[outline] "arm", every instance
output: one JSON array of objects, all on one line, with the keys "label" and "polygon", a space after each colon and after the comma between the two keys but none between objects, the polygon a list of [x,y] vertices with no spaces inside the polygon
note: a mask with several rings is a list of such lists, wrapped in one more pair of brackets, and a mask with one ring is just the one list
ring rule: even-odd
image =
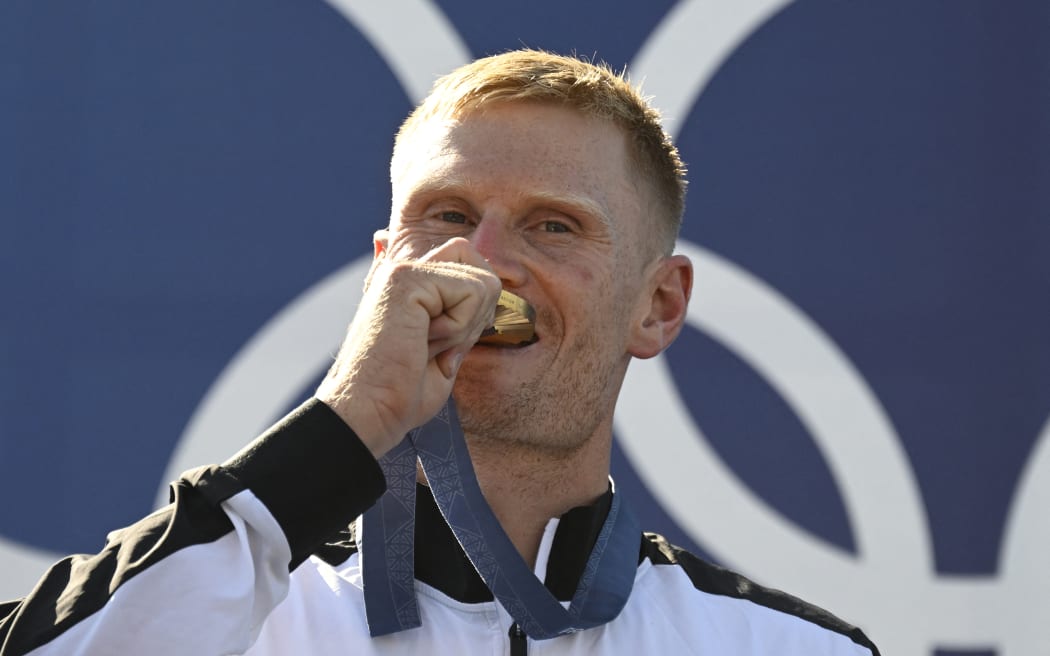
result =
[{"label": "arm", "polygon": [[0,605],[0,656],[117,653],[218,655],[245,651],[254,641],[263,622],[287,593],[290,572],[316,548],[370,506],[383,492],[385,483],[375,458],[395,446],[408,430],[431,418],[449,397],[459,360],[490,322],[501,284],[465,240],[453,240],[416,260],[377,259],[363,300],[340,354],[314,399],[298,409],[224,465],[191,471],[173,486],[172,505],[110,535],[104,550],[92,556],[72,556],[57,563],[24,600]]},{"label": "arm", "polygon": [[111,533],[103,550],[95,555],[71,556],[54,565],[27,598],[0,606],[0,655],[89,653],[218,654],[244,652],[254,639],[264,618],[286,594],[290,572],[326,539],[345,526],[374,502],[386,487],[380,469],[368,449],[329,408],[314,399],[300,407],[224,465],[190,471],[172,487],[172,504],[128,527]]}]

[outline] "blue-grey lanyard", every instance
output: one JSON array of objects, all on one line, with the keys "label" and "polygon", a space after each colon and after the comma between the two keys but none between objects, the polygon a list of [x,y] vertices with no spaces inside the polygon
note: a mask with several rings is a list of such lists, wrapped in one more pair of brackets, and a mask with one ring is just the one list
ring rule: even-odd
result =
[{"label": "blue-grey lanyard", "polygon": [[368,626],[373,637],[421,626],[414,588],[414,547],[416,463],[418,457],[439,510],[478,573],[492,593],[530,638],[543,640],[604,624],[617,616],[627,601],[635,577],[641,533],[636,519],[620,498],[616,493],[568,609],[557,600],[528,567],[503,530],[480,491],[453,402],[452,398],[434,419],[413,431],[395,448],[380,460],[389,487],[385,495],[362,517],[361,562]]}]

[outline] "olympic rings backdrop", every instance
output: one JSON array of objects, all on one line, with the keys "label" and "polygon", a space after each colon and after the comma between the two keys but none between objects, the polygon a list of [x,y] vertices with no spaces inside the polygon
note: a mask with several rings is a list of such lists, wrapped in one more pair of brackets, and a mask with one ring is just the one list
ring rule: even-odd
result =
[{"label": "olympic rings backdrop", "polygon": [[387,164],[393,131],[436,76],[472,58],[524,45],[595,57],[628,70],[664,112],[692,174],[681,249],[697,263],[695,299],[683,337],[662,357],[632,365],[617,417],[614,474],[649,528],[766,583],[804,596],[865,627],[889,655],[1050,655],[1044,628],[1050,609],[1050,7],[1043,0],[870,3],[742,0],[567,3],[544,0],[522,3],[337,0],[154,3],[4,0],[0,13],[0,597],[20,596],[59,555],[100,549],[108,532],[149,512],[181,469],[224,459],[313,389],[355,306],[374,231],[389,217]]}]

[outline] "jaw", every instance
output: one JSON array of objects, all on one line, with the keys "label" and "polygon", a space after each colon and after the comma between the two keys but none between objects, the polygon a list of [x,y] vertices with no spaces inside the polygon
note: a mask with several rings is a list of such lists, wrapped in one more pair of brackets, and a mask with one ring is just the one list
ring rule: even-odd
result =
[{"label": "jaw", "polygon": [[482,406],[495,402],[508,404],[520,401],[523,389],[541,385],[544,372],[549,369],[551,364],[540,348],[542,341],[523,346],[515,346],[484,344],[476,344],[465,357],[457,375],[453,390],[457,401],[461,405],[470,404],[477,398]]},{"label": "jaw", "polygon": [[457,376],[456,389],[463,387],[476,387],[483,389],[487,386],[496,392],[505,385],[518,386],[533,378],[542,367],[538,366],[539,341],[524,345],[486,344],[480,343],[473,346],[465,358]]}]

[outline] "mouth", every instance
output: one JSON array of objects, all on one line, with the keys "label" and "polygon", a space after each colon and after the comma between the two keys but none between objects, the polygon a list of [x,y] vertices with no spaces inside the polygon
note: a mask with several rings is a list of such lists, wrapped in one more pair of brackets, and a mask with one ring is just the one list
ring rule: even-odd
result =
[{"label": "mouth", "polygon": [[485,330],[478,341],[478,345],[490,346],[513,349],[528,346],[539,340],[535,328],[535,310],[529,303],[522,298],[504,290],[500,295],[495,314],[493,325]]},{"label": "mouth", "polygon": [[476,346],[480,346],[504,349],[520,349],[531,345],[540,340],[533,330],[523,331],[519,334],[506,331],[500,332],[494,327],[490,327],[483,332]]}]

